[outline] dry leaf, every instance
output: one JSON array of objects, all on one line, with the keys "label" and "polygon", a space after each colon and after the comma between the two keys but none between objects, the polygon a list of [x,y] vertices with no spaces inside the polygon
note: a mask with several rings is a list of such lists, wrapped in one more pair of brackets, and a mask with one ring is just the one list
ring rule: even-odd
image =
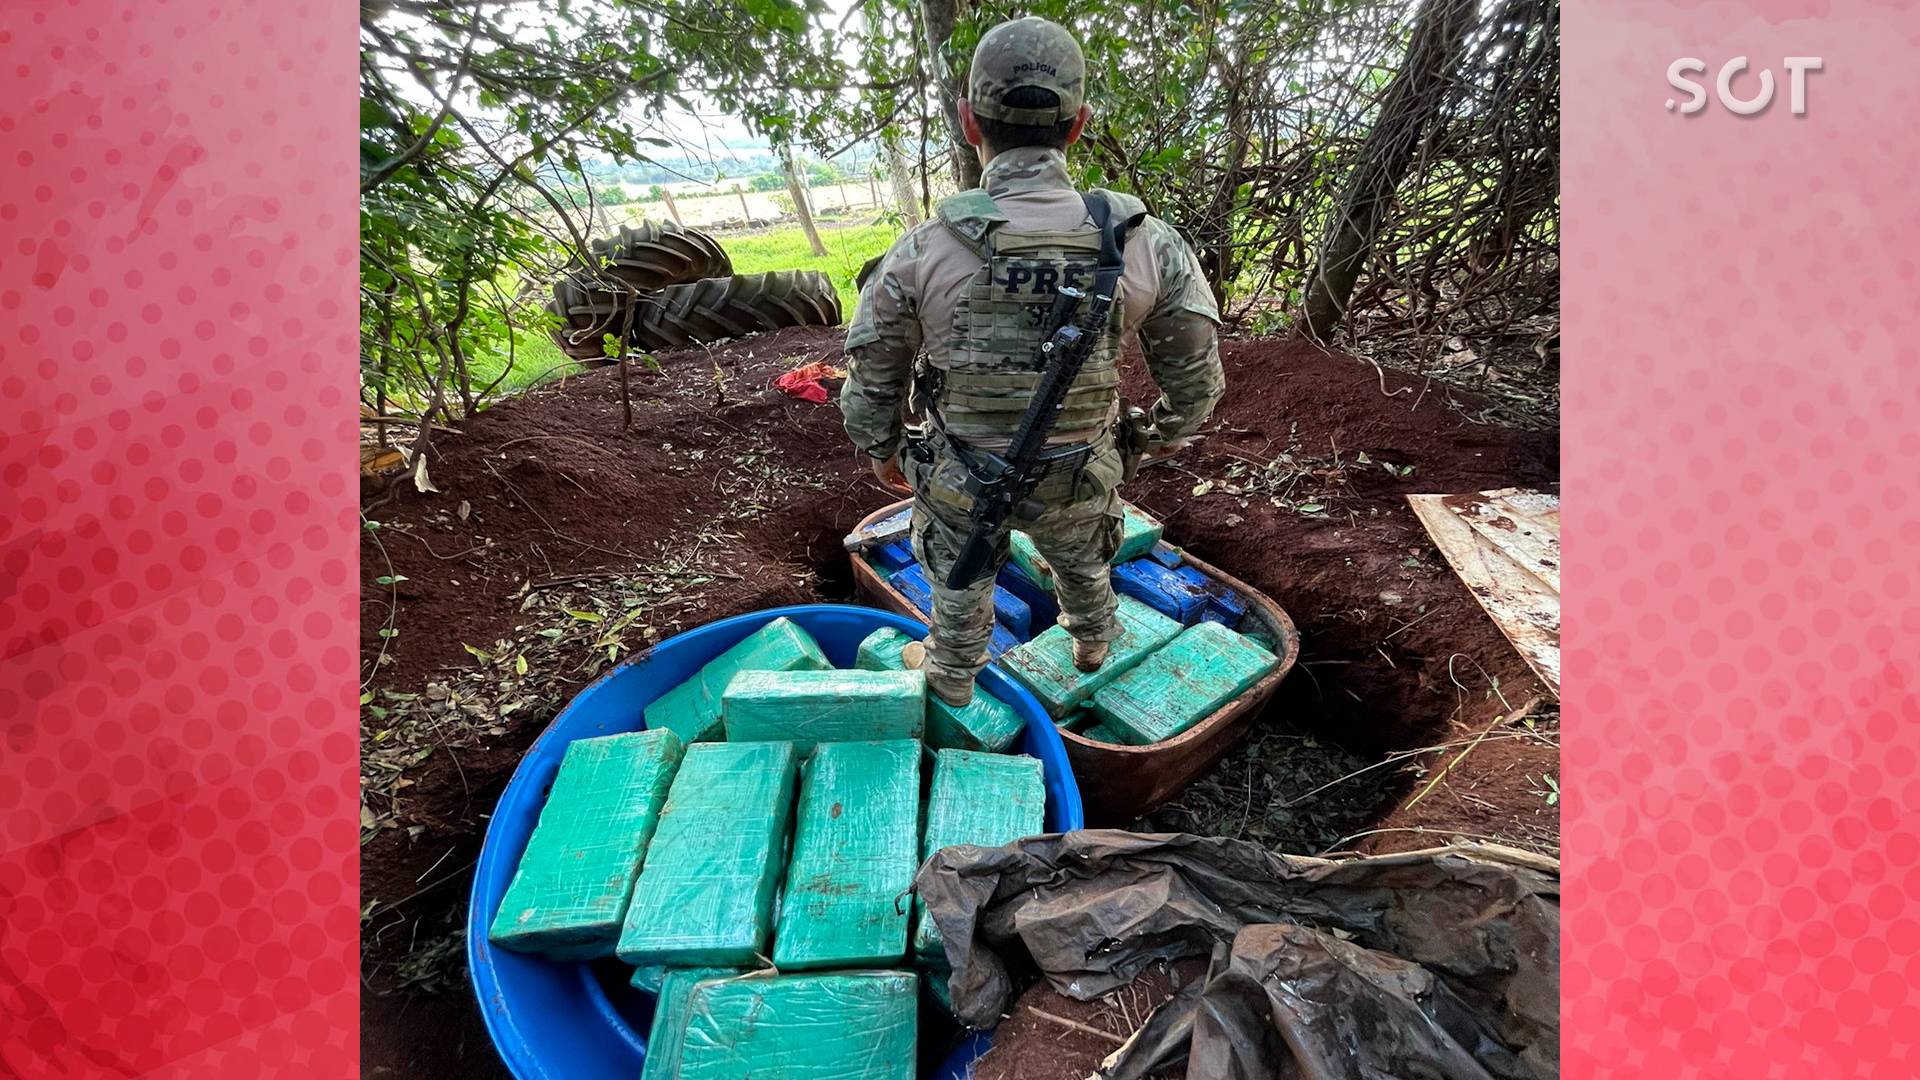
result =
[{"label": "dry leaf", "polygon": [[433,485],[428,475],[426,457],[422,454],[416,456],[412,473],[417,490],[423,493],[438,493],[439,489]]}]

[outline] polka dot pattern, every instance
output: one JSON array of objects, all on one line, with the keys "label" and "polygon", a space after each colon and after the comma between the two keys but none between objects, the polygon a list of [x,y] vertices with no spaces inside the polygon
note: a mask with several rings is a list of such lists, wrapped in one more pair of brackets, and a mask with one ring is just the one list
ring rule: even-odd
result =
[{"label": "polka dot pattern", "polygon": [[355,324],[354,37],[348,8],[261,0],[57,1],[17,7],[0,29],[0,139],[6,172],[0,191],[0,1074],[24,1076],[346,1076],[357,1066],[357,870],[355,740]]},{"label": "polka dot pattern", "polygon": [[[1916,96],[1908,61],[1920,35],[1911,5],[1610,1],[1565,7],[1565,475],[1566,621],[1564,1054],[1569,1077],[1906,1077],[1920,1058],[1920,758],[1913,749],[1920,722],[1920,482],[1920,357],[1913,299],[1920,212],[1909,187]],[[1682,55],[1707,59],[1710,73],[1736,54],[1774,68],[1781,94],[1767,114],[1740,118],[1714,104],[1694,117],[1664,111],[1666,64]],[[1786,109],[1784,56],[1823,56],[1826,70],[1809,76],[1805,117]]]}]

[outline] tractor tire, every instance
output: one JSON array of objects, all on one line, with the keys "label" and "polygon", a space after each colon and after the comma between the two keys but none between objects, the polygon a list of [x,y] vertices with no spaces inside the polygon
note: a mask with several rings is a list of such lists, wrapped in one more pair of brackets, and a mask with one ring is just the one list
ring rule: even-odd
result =
[{"label": "tractor tire", "polygon": [[635,226],[622,226],[615,235],[591,241],[588,248],[605,272],[641,292],[658,290],[672,285],[732,274],[731,261],[718,242],[706,233],[667,222],[645,221]]},{"label": "tractor tire", "polygon": [[815,271],[777,271],[707,279],[640,296],[634,326],[634,342],[642,349],[655,350],[690,344],[707,343],[790,326],[832,326],[840,324],[842,314],[837,292],[826,274]]},{"label": "tractor tire", "polygon": [[591,287],[579,277],[567,276],[555,281],[553,288],[554,297],[547,309],[560,318],[562,325],[553,332],[553,338],[563,353],[574,359],[588,360],[605,357],[604,338],[608,335],[619,337],[624,330],[634,294],[610,291]]}]

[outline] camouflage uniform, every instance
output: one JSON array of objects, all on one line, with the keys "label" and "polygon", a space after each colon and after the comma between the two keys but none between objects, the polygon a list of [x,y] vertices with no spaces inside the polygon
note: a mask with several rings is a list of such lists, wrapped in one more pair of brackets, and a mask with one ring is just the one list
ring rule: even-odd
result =
[{"label": "camouflage uniform", "polygon": [[[914,492],[913,548],[934,588],[933,631],[925,667],[935,688],[967,687],[985,660],[993,625],[990,574],[963,591],[946,588],[945,577],[969,532],[966,468],[954,450],[955,441],[1004,449],[1037,380],[1029,365],[1039,332],[1020,322],[1006,293],[1018,281],[1046,302],[1089,240],[1098,241],[1081,196],[1070,183],[1062,150],[1028,147],[999,152],[984,167],[983,188],[944,199],[939,215],[899,237],[867,280],[846,340],[849,374],[840,398],[847,431],[859,448],[878,460],[898,455]],[[1149,447],[1187,438],[1206,420],[1225,388],[1215,337],[1219,314],[1192,252],[1168,224],[1149,216],[1126,242],[1124,274],[1107,336],[1088,356],[1048,444],[1091,447],[1083,466],[1046,476],[1032,498],[1045,508],[1036,516],[1014,518],[1054,571],[1063,624],[1078,640],[1108,641],[1116,634],[1108,569],[1120,538],[1119,486],[1124,464],[1113,434],[1119,416],[1117,350],[1126,333],[1137,333],[1161,396],[1150,410]],[[969,102],[985,116],[989,99],[1008,122],[1038,124],[1077,114],[1083,69],[1076,44],[1069,58],[1045,51],[1065,33],[1049,23],[1050,35],[1025,35],[1026,19],[990,30],[976,54]],[[1057,90],[1062,107],[1046,116],[997,105],[995,74],[1037,69],[1046,74],[1013,78]],[[925,351],[917,397],[935,380],[927,442],[903,456],[904,416],[916,356]],[[1145,209],[1133,196],[1103,191],[1117,219]],[[1007,536],[997,537],[995,571],[1007,558]]]}]

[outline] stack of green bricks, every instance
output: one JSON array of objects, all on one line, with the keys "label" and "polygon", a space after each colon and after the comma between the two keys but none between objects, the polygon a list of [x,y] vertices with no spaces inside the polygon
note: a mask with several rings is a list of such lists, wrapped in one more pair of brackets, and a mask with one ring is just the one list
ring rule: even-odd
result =
[{"label": "stack of green bricks", "polygon": [[958,711],[926,694],[924,676],[898,662],[905,635],[883,629],[862,642],[855,669],[834,669],[807,632],[787,619],[775,619],[645,708],[646,730],[571,743],[489,935],[501,947],[574,962],[615,956],[634,967],[633,984],[659,995],[643,1080],[771,1075],[804,1080],[904,1080],[914,1075],[916,1000],[921,980],[943,1001],[948,972],[938,930],[919,905],[904,902],[922,859],[952,844],[998,845],[1043,830],[1045,795],[1040,761],[1006,752],[1022,729],[1017,713],[984,693]]},{"label": "stack of green bricks", "polygon": [[1279,663],[1276,657],[1253,640],[1218,623],[1204,622],[1186,627],[1130,597],[1118,597],[1118,636],[1110,643],[1108,659],[1093,673],[1080,672],[1072,663],[1072,638],[1058,625],[1002,656],[1001,666],[1036,695],[1057,723],[1102,743],[1150,746],[1181,734],[1250,687]]}]

